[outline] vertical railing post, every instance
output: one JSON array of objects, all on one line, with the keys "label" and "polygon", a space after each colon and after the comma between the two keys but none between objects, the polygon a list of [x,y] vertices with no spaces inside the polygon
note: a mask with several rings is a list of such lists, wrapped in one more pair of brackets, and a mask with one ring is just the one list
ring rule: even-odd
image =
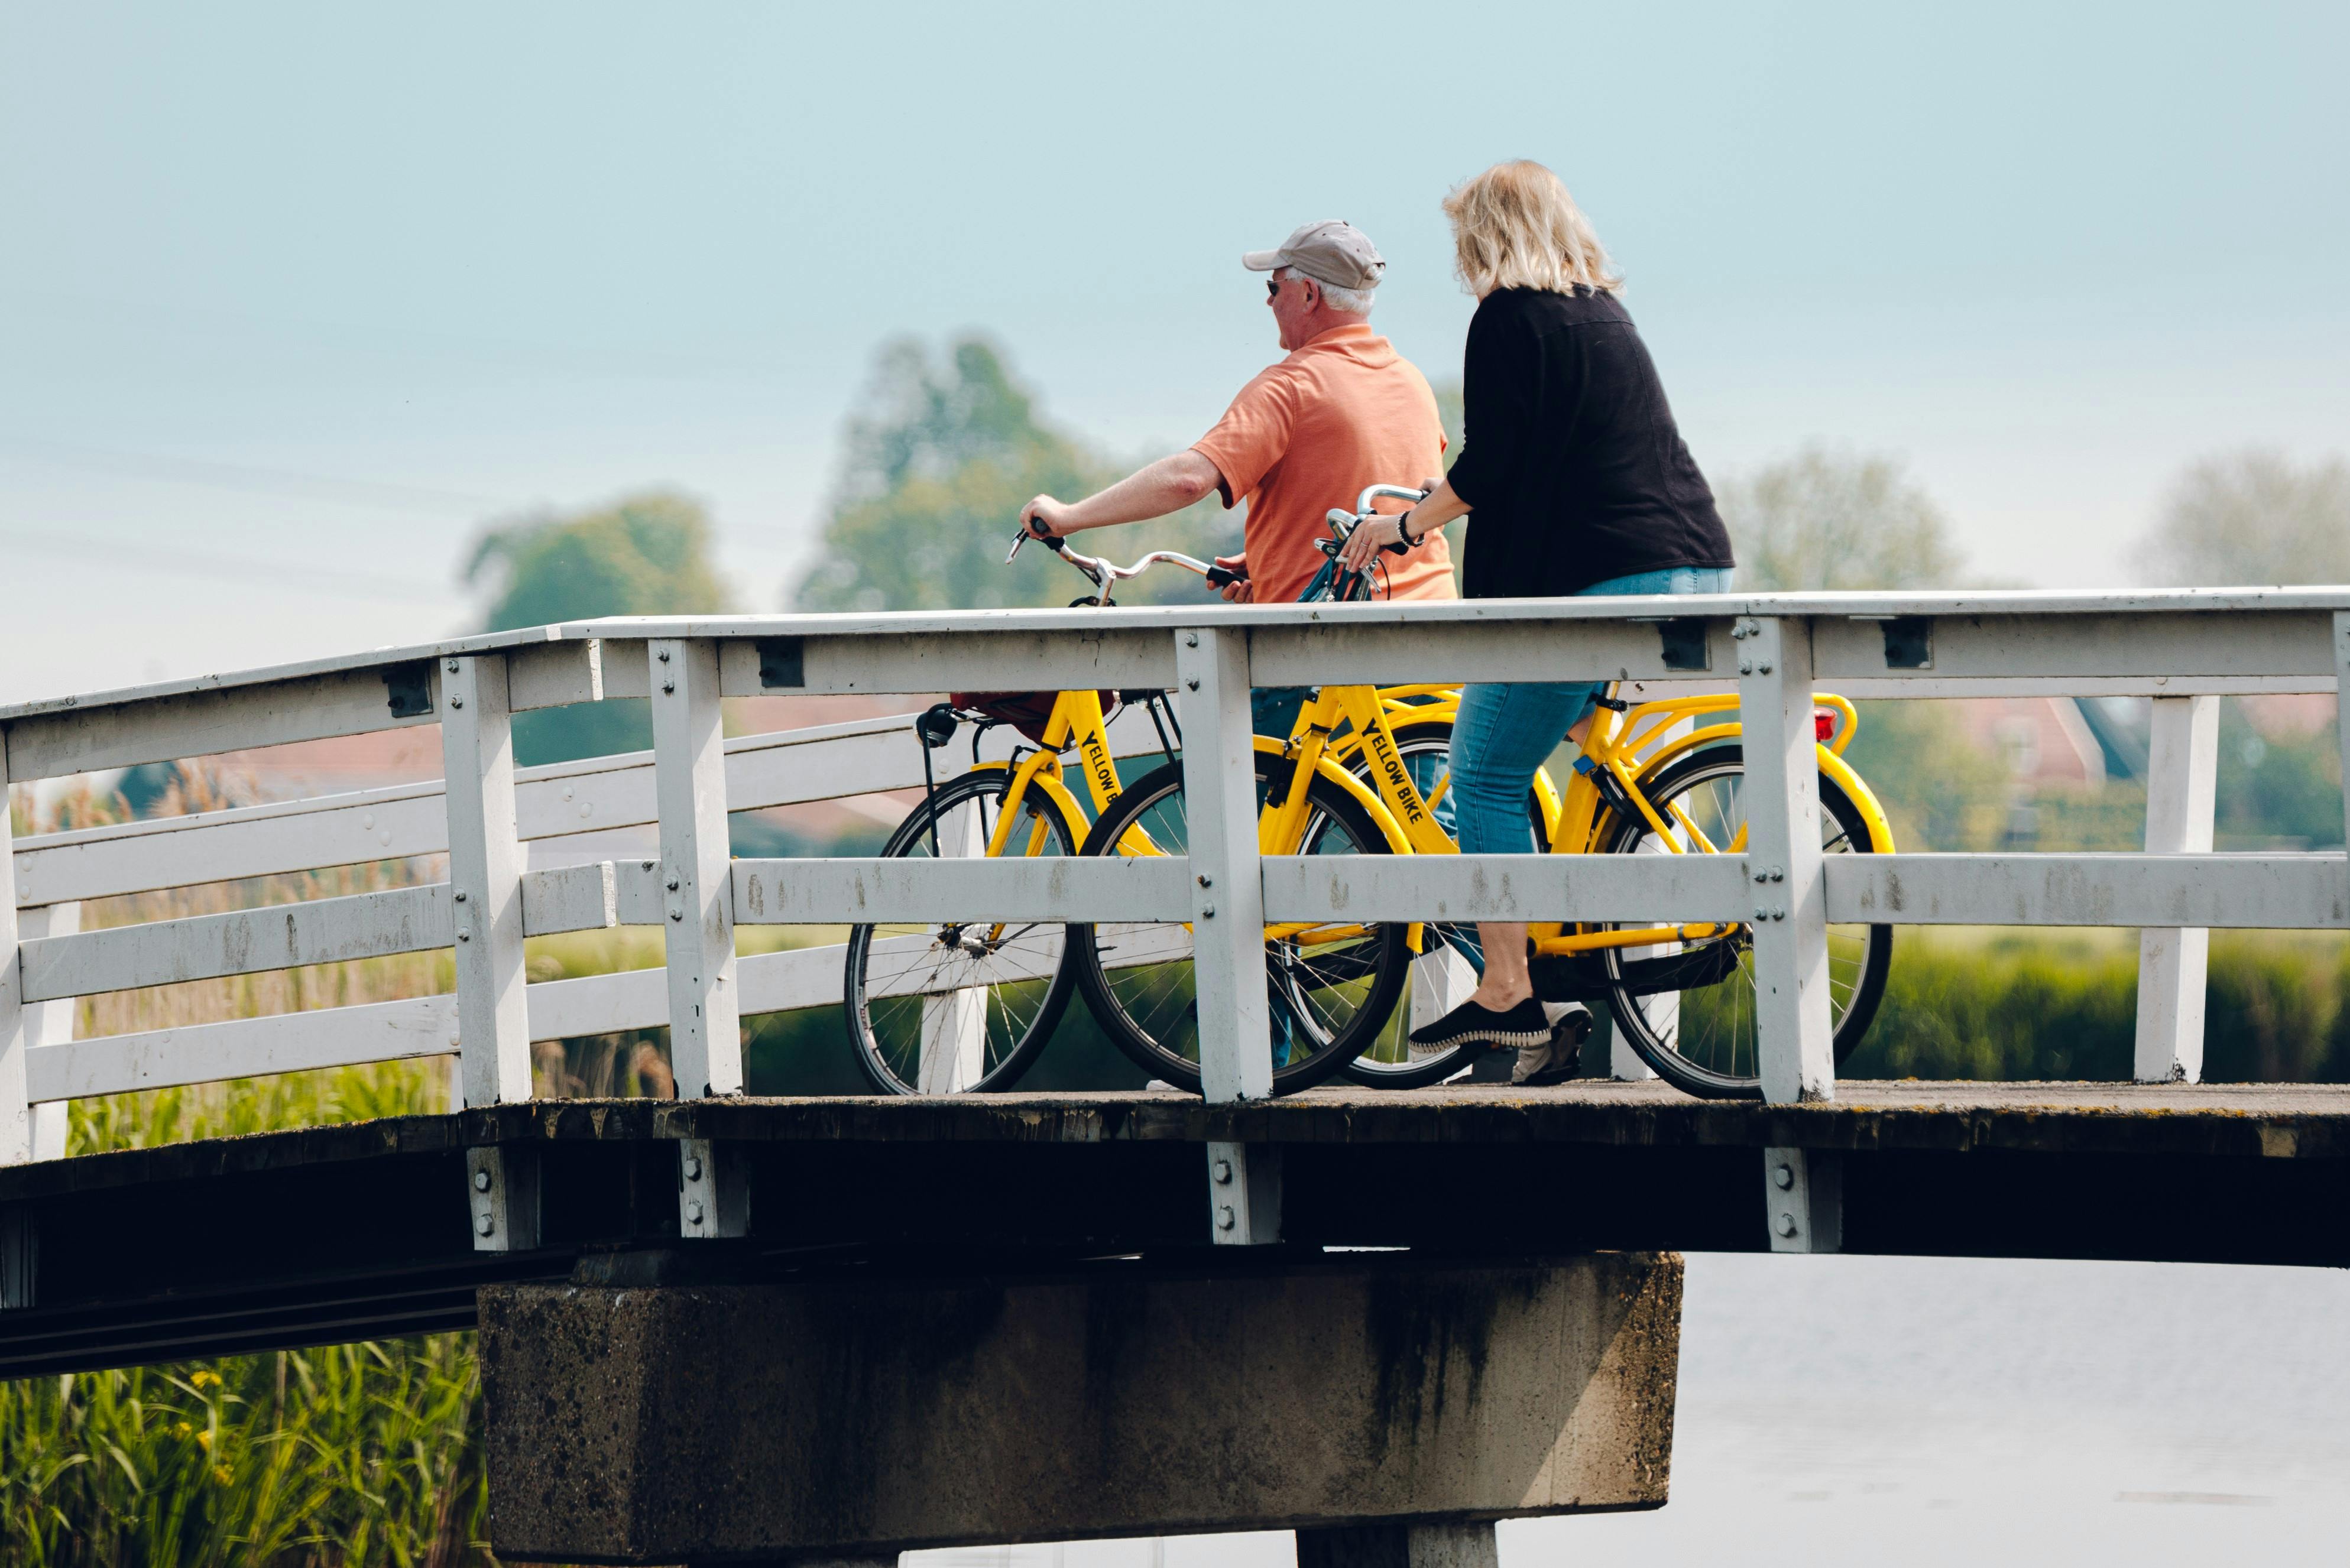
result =
[{"label": "vertical railing post", "polygon": [[1267,1099],[1273,1093],[1268,993],[1265,972],[1262,884],[1257,834],[1258,811],[1245,632],[1201,628],[1176,633],[1179,710],[1185,742],[1182,754],[1193,909],[1193,954],[1203,1095],[1210,1102]]},{"label": "vertical railing post", "polygon": [[[988,988],[978,986],[922,995],[917,1085],[923,1095],[951,1095],[974,1085],[984,1075]],[[986,843],[979,801],[972,799],[950,812],[935,823],[940,857],[983,858]]]},{"label": "vertical railing post", "polygon": [[2334,616],[2334,649],[2337,685],[2337,741],[2342,764],[2345,844],[2350,844],[2350,611],[2337,611]]},{"label": "vertical railing post", "polygon": [[[1211,1103],[1265,1099],[1272,1095],[1270,1008],[1265,970],[1262,881],[1257,831],[1258,812],[1246,633],[1239,629],[1183,628],[1175,634],[1192,910],[1193,966],[1203,1096]],[[1277,1149],[1217,1140],[1207,1145],[1211,1238],[1219,1244],[1267,1244],[1279,1240],[1280,1196]]]},{"label": "vertical railing post", "polygon": [[6,875],[0,881],[0,1166],[25,1163],[34,1157],[33,1126],[27,1093],[26,1058],[31,1021],[22,998],[16,884],[8,780],[6,730],[0,726],[0,867]]},{"label": "vertical railing post", "polygon": [[[75,1036],[79,998],[67,997],[26,1005],[27,1053],[41,1046],[69,1043]],[[55,1101],[31,1105],[32,1157],[36,1161],[63,1158],[67,1150],[69,1124],[69,1103]],[[72,934],[80,929],[81,905],[78,900],[18,910],[19,938],[24,941]]]},{"label": "vertical railing post", "polygon": [[[442,661],[440,699],[453,929],[461,1078],[466,1106],[529,1100],[533,1093],[521,884],[526,857],[518,838],[508,665],[503,653],[448,657]],[[533,1249],[539,1243],[537,1162],[530,1146],[503,1144],[467,1150],[468,1200],[476,1251],[505,1251]]]},{"label": "vertical railing post", "polygon": [[1754,902],[1752,926],[1759,1064],[1764,1098],[1773,1104],[1833,1098],[1834,1060],[1809,621],[1799,618],[1749,617],[1735,625],[1743,766],[1742,802],[1748,824],[1747,860]]},{"label": "vertical railing post", "polygon": [[[2213,845],[2219,706],[2216,696],[2152,698],[2145,849],[2160,854],[2210,853]],[[2133,1076],[2140,1083],[2199,1083],[2204,1047],[2210,931],[2199,929],[2142,929]]]},{"label": "vertical railing post", "polygon": [[525,854],[517,837],[514,756],[505,659],[493,653],[448,658],[442,662],[441,699],[460,1040],[466,1104],[478,1106],[529,1099],[532,1092],[521,887]]},{"label": "vertical railing post", "polygon": [[[657,638],[648,641],[654,744],[672,1072],[679,1099],[739,1094],[743,1080],[718,646],[712,640]],[[748,1230],[745,1174],[706,1139],[688,1138],[680,1146],[680,1233],[690,1240],[743,1234]]]}]

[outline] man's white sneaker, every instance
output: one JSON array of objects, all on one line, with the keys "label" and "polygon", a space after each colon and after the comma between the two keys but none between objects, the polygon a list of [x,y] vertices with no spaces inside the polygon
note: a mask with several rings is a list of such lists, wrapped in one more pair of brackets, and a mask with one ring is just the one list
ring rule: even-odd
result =
[{"label": "man's white sneaker", "polygon": [[1512,1081],[1516,1086],[1546,1086],[1572,1078],[1578,1069],[1580,1048],[1594,1028],[1590,1009],[1580,1003],[1547,1004],[1560,1012],[1552,1022],[1550,1035],[1541,1045],[1520,1048]]}]

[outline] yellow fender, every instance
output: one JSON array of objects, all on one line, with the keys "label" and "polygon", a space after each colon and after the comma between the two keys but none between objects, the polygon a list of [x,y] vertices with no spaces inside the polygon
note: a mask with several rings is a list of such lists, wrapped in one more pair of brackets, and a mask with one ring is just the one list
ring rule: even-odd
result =
[{"label": "yellow fender", "polygon": [[[1834,780],[1857,805],[1872,838],[1875,853],[1895,853],[1894,836],[1881,803],[1851,765],[1827,745],[1814,743],[1820,774]],[[1702,729],[1667,746],[1657,753],[1638,776],[1644,791],[1663,768],[1697,748],[1740,736],[1742,728],[1735,722]]]},{"label": "yellow fender", "polygon": [[[1063,813],[1078,846],[1082,846],[1093,820],[1055,772],[1041,769],[1032,775],[1027,787],[1041,790]],[[965,774],[986,773],[1009,774],[1011,765],[1002,760],[973,764]]]},{"label": "yellow fender", "polygon": [[[1393,853],[1410,854],[1413,850],[1402,829],[1375,794],[1354,775],[1325,758],[1315,768],[1317,775],[1336,784],[1363,806],[1387,839]],[[1253,742],[1258,753],[1280,758],[1284,753],[1285,742],[1257,735]]]},{"label": "yellow fender", "polygon": [[1877,853],[1895,853],[1894,836],[1882,805],[1870,788],[1841,756],[1825,746],[1819,746],[1819,772],[1839,784],[1860,810],[1872,839],[1872,849]]}]

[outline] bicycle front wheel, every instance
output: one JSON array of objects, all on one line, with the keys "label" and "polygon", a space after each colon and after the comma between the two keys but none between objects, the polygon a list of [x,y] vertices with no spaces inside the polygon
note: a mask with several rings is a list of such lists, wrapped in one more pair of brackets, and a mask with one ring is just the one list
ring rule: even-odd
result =
[{"label": "bicycle front wheel", "polygon": [[[1076,979],[1067,960],[1066,927],[1057,922],[981,920],[928,925],[862,925],[852,929],[847,949],[843,1011],[851,1048],[868,1078],[883,1093],[910,1096],[1009,1089],[1033,1063],[1066,1010]],[[940,788],[901,822],[881,851],[885,857],[982,857],[1001,815],[1009,774],[993,769],[966,774]],[[1065,814],[1044,789],[1025,790],[1003,843],[1006,856],[1071,856],[1077,838]]]},{"label": "bicycle front wheel", "polygon": [[[1709,938],[1602,950],[1616,1025],[1638,1054],[1677,1088],[1705,1098],[1761,1098],[1751,929],[1740,923]],[[1659,815],[1673,826],[1675,845],[1669,847],[1642,818],[1617,819],[1605,845],[1607,852],[1641,854],[1726,850],[1742,833],[1742,751],[1737,744],[1709,747],[1672,763],[1640,786]],[[1828,928],[1829,996],[1835,1058],[1841,1064],[1866,1033],[1882,998],[1892,950],[1891,925],[1831,924]],[[1824,854],[1870,853],[1877,848],[1858,805],[1830,777],[1819,778],[1822,846]],[[1629,920],[1604,929],[1651,929],[1663,922]]]},{"label": "bicycle front wheel", "polygon": [[[1396,1007],[1409,959],[1403,924],[1296,924],[1266,927],[1264,966],[1273,1035],[1273,1085],[1276,1095],[1295,1092],[1326,1079],[1365,1046]],[[1134,922],[1071,927],[1072,964],[1088,1007],[1118,1047],[1156,1078],[1196,1093],[1201,1089],[1199,1015],[1189,926],[1180,922]],[[1087,834],[1082,854],[1186,854],[1190,847],[1181,768],[1168,765],[1130,784]],[[1386,854],[1389,846],[1368,813],[1339,785],[1319,775],[1308,782],[1308,816],[1295,853],[1305,855]],[[1258,753],[1255,765],[1260,799],[1285,795],[1293,774],[1288,761]]]}]

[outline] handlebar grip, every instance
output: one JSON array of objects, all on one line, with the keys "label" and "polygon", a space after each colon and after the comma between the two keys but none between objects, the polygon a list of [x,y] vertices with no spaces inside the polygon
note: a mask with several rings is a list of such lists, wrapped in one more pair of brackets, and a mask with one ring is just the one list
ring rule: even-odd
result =
[{"label": "handlebar grip", "polygon": [[1203,576],[1209,586],[1220,588],[1236,581],[1247,580],[1248,573],[1245,565],[1237,570],[1225,567],[1220,565],[1211,565]]}]

